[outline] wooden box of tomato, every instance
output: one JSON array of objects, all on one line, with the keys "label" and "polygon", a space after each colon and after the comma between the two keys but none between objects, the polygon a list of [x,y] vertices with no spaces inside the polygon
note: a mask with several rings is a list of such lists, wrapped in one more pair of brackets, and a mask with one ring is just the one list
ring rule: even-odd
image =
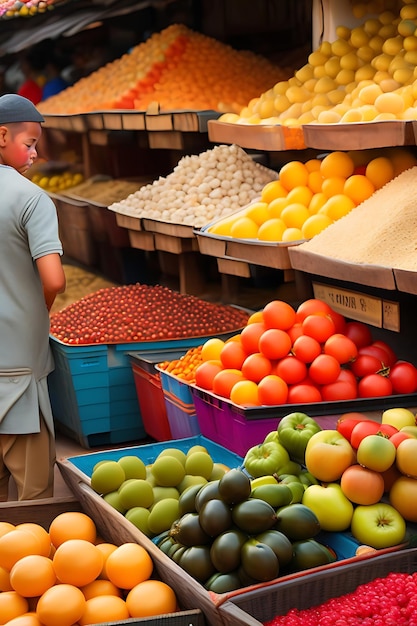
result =
[{"label": "wooden box of tomato", "polygon": [[[12,501],[0,503],[0,522],[5,521],[14,525],[27,523],[38,524],[48,530],[53,519],[60,514],[70,511],[83,512],[92,517],[87,509],[77,497],[70,497],[49,498],[26,501]],[[96,626],[204,626],[206,622],[202,611],[198,608],[193,608],[173,613],[144,618],[131,618],[121,621],[101,623]],[[120,545],[128,540],[122,531],[119,535],[114,528],[103,522],[102,516],[97,516],[92,518],[96,525],[98,533],[103,540]],[[156,576],[160,578],[159,574],[156,570]]]}]

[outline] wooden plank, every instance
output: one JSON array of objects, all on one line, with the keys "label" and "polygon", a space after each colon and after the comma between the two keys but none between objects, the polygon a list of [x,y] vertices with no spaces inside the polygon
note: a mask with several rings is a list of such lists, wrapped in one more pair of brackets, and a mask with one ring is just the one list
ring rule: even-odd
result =
[{"label": "wooden plank", "polygon": [[288,252],[288,246],[283,244],[267,245],[247,243],[242,241],[230,239],[226,245],[226,256],[237,259],[244,260],[254,264],[276,269],[291,269],[291,264]]},{"label": "wooden plank", "polygon": [[169,131],[173,130],[173,121],[171,113],[167,113],[154,115],[152,114],[146,113],[145,118],[145,127],[147,131]]},{"label": "wooden plank", "polygon": [[116,221],[118,226],[131,230],[138,231],[143,231],[141,219],[133,216],[130,216],[115,212],[116,216]]},{"label": "wooden plank", "polygon": [[184,148],[184,144],[183,137],[182,133],[175,131],[154,131],[148,135],[149,147],[153,149],[163,149],[180,150]]},{"label": "wooden plank", "polygon": [[160,233],[154,233],[155,249],[158,250],[169,252],[176,254],[181,254],[185,252],[198,251],[198,246],[197,241],[193,239],[185,239]]},{"label": "wooden plank", "polygon": [[325,277],[379,288],[389,290],[396,290],[396,282],[392,268],[373,265],[350,263],[326,256],[305,251],[296,246],[289,249],[289,255],[292,268],[300,271]]},{"label": "wooden plank", "polygon": [[142,112],[133,111],[129,112],[122,113],[122,124],[124,130],[145,130],[145,114]]},{"label": "wooden plank", "polygon": [[352,150],[405,145],[406,127],[406,122],[399,120],[392,121],[386,120],[377,122],[363,122],[343,124],[339,123],[329,124],[310,124],[303,126],[304,137],[307,146],[312,148],[329,150]]},{"label": "wooden plank", "polygon": [[153,234],[148,232],[141,231],[129,230],[129,238],[131,247],[143,250],[151,251],[155,250],[155,243]]},{"label": "wooden plank", "polygon": [[194,239],[195,237],[193,227],[183,224],[179,224],[167,222],[145,218],[143,218],[143,228],[148,231],[155,232],[175,237]]},{"label": "wooden plank", "polygon": [[226,240],[222,239],[212,236],[197,233],[197,240],[200,252],[203,254],[216,257],[224,257],[226,254]]},{"label": "wooden plank", "polygon": [[109,130],[123,130],[122,116],[119,111],[112,111],[110,112],[103,112],[102,117],[103,123],[103,127]]},{"label": "wooden plank", "polygon": [[100,113],[87,113],[86,115],[87,125],[88,129],[95,130],[101,130],[105,127],[104,124],[104,119],[102,114]]},{"label": "wooden plank", "polygon": [[239,277],[250,278],[251,274],[249,264],[243,261],[234,259],[219,258],[217,261],[218,269],[220,273]]}]

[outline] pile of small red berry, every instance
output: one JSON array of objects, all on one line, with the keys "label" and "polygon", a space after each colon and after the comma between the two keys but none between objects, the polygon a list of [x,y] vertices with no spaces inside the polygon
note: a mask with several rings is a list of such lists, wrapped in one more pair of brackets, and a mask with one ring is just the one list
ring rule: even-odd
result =
[{"label": "pile of small red berry", "polygon": [[402,573],[391,573],[386,576],[361,585],[353,592],[336,598],[332,598],[320,605],[301,610],[295,608],[290,610],[285,616],[277,616],[263,625],[266,626],[417,626],[417,573],[410,574]]},{"label": "pile of small red berry", "polygon": [[242,328],[248,320],[248,313],[242,309],[227,305],[208,302],[195,296],[182,294],[160,285],[150,285],[134,284],[101,289],[71,304],[62,310],[51,315],[50,333],[61,342],[72,345],[107,344],[178,339],[190,337],[203,337],[230,332]]}]

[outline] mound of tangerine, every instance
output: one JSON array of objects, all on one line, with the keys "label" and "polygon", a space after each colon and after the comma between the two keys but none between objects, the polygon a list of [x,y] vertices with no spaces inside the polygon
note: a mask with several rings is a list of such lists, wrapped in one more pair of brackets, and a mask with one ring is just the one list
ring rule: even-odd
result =
[{"label": "mound of tangerine", "polygon": [[125,620],[132,617],[149,617],[178,611],[176,595],[173,589],[162,581],[150,579],[153,572],[153,561],[145,548],[135,543],[126,543],[119,545],[103,541],[98,537],[94,521],[85,513],[78,511],[70,511],[57,515],[51,522],[48,530],[33,522],[14,525],[7,522],[0,522],[1,557],[0,576],[0,623],[22,626],[71,626],[76,623],[83,626],[111,621]]},{"label": "mound of tangerine", "polygon": [[333,223],[346,215],[401,172],[417,164],[417,160],[412,154],[401,148],[394,148],[386,151],[383,156],[368,157],[368,161],[358,163],[360,156],[355,152],[334,151],[328,154],[322,159],[312,159],[305,163],[296,160],[288,162],[281,167],[278,180],[267,183],[262,190],[260,199],[251,203],[246,207],[232,216],[212,224],[206,231],[212,234],[240,239],[256,239],[267,242],[291,242],[311,239]]}]

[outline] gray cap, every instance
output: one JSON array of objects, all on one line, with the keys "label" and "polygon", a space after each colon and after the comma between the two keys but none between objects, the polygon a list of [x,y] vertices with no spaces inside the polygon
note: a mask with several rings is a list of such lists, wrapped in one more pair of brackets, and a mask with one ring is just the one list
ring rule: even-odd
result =
[{"label": "gray cap", "polygon": [[0,97],[0,124],[3,124],[19,122],[44,122],[44,119],[33,103],[26,98],[16,94],[6,94]]}]

